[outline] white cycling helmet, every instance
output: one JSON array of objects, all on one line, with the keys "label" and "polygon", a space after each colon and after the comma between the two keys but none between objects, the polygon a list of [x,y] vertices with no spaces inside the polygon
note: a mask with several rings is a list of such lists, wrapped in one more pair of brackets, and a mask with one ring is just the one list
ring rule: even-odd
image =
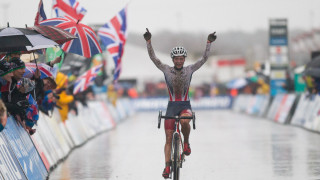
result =
[{"label": "white cycling helmet", "polygon": [[173,58],[177,56],[182,56],[187,57],[187,50],[183,47],[174,47],[171,52],[171,58]]}]

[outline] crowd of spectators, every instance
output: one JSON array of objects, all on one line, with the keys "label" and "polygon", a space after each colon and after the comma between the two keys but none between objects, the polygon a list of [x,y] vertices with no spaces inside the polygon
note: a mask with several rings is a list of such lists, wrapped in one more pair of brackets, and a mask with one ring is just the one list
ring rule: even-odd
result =
[{"label": "crowd of spectators", "polygon": [[308,93],[307,96],[308,98],[312,99],[316,96],[313,95],[320,95],[320,78],[315,76],[305,75],[303,75],[303,80],[305,81],[307,92]]},{"label": "crowd of spectators", "polygon": [[[234,87],[228,87],[228,82],[220,82],[214,81],[210,83],[204,83],[196,85],[191,84],[188,92],[190,98],[196,100],[202,97],[212,97],[222,95],[227,95],[236,96],[240,94],[270,94],[270,81],[268,77],[261,73],[258,73],[251,70],[244,78],[237,78],[242,79],[246,82],[242,86],[233,88]],[[144,90],[140,93],[140,97],[168,97],[168,91],[166,85],[164,81],[159,82],[147,82],[144,86]],[[292,86],[288,87],[293,83],[288,83],[288,85],[285,83],[283,88],[292,90]]]},{"label": "crowd of spectators", "polygon": [[[83,104],[83,106],[87,106],[86,99],[86,93],[93,93],[92,89],[90,88],[73,96],[73,87],[67,76],[60,72],[57,73],[56,77],[50,76],[41,78],[41,74],[38,68],[36,70],[33,76],[29,78],[24,77],[26,65],[20,58],[21,52],[14,52],[6,55],[0,62],[0,89],[1,93],[0,108],[0,132],[4,129],[6,125],[8,116],[12,116],[20,126],[21,126],[32,136],[36,131],[33,125],[36,125],[39,118],[39,111],[43,112],[46,115],[51,116],[54,108],[58,108],[63,123],[68,117],[68,113],[71,109],[77,112],[77,108],[76,103],[79,102]],[[58,57],[54,60],[46,64],[52,67],[61,61],[61,57]]]}]

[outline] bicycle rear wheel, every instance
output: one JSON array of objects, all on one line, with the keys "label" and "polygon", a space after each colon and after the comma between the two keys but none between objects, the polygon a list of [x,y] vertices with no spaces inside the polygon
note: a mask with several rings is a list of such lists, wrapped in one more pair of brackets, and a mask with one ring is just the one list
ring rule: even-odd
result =
[{"label": "bicycle rear wheel", "polygon": [[174,149],[173,155],[174,159],[173,160],[173,180],[179,180],[180,166],[180,139],[179,134],[175,134],[174,137],[174,141],[173,145],[174,145],[173,151]]}]

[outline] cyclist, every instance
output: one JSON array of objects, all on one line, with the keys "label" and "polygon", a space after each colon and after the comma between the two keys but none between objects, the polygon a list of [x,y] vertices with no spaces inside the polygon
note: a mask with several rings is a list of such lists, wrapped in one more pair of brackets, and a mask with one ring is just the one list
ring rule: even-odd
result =
[{"label": "cyclist", "polygon": [[[201,59],[191,65],[184,67],[185,58],[187,57],[187,51],[182,47],[177,47],[173,48],[171,52],[171,56],[174,66],[174,67],[164,64],[156,57],[155,53],[151,44],[151,34],[147,28],[143,36],[146,41],[148,53],[151,59],[158,69],[160,69],[164,74],[167,86],[169,93],[169,100],[166,112],[166,116],[192,116],[192,111],[188,94],[188,92],[193,72],[197,70],[205,63],[208,58],[208,54],[210,49],[211,43],[215,41],[216,37],[215,32],[208,35],[208,37],[205,51]],[[164,125],[165,127],[166,141],[164,149],[165,155],[165,168],[162,175],[165,178],[169,178],[170,168],[170,158],[172,138],[174,130],[175,119],[166,119]],[[184,137],[184,154],[188,156],[191,154],[191,150],[189,142],[190,126],[189,124],[191,120],[189,119],[181,119],[181,130]]]}]

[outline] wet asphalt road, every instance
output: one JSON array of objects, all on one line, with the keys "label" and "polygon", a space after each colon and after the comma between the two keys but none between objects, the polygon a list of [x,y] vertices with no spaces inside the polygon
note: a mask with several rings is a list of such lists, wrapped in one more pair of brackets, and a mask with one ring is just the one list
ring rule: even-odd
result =
[{"label": "wet asphalt road", "polygon": [[[197,130],[192,130],[190,139],[192,154],[187,158],[181,171],[181,180],[187,180],[269,180],[273,179],[280,180],[297,180],[320,179],[320,134],[307,131],[301,128],[274,123],[267,120],[228,111],[196,111],[197,121]],[[148,112],[146,113],[138,113],[129,119],[118,125],[116,129],[99,135],[80,148],[74,150],[67,159],[56,168],[50,175],[50,180],[153,180],[162,179],[161,174],[164,167],[164,160],[163,147],[165,139],[163,125],[159,131],[157,127],[157,112]]]}]

